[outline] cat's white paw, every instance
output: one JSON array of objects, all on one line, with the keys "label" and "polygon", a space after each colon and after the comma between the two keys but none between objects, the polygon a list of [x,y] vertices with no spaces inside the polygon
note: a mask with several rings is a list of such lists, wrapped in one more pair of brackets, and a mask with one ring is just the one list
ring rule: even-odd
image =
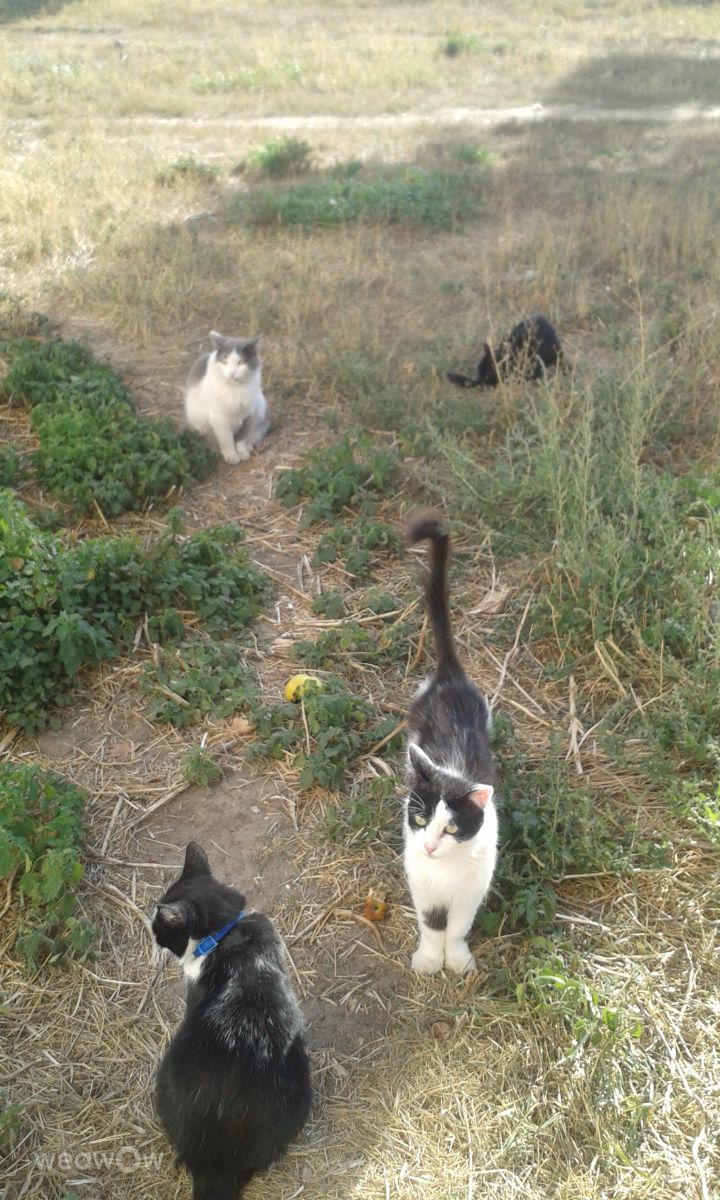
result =
[{"label": "cat's white paw", "polygon": [[471,971],[476,970],[476,960],[469,950],[467,946],[455,948],[445,956],[445,964],[447,968],[456,974],[463,975]]},{"label": "cat's white paw", "polygon": [[223,452],[223,458],[225,462],[231,465],[238,465],[242,461],[242,457],[236,452]]},{"label": "cat's white paw", "polygon": [[442,967],[442,957],[436,957],[425,954],[422,950],[418,950],[413,954],[412,961],[412,967],[417,973],[429,975],[437,973]]},{"label": "cat's white paw", "polygon": [[236,462],[247,461],[250,457],[251,450],[246,444],[239,442],[236,445],[236,451],[237,457]]}]

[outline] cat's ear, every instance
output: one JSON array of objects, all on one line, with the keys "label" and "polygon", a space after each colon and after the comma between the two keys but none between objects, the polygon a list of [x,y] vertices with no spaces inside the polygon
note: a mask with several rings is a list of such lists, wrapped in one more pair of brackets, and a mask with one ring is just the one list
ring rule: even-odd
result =
[{"label": "cat's ear", "polygon": [[479,808],[483,810],[492,799],[494,792],[493,786],[489,785],[478,785],[468,794],[468,799]]},{"label": "cat's ear", "polygon": [[190,842],[186,848],[185,861],[181,878],[187,878],[199,876],[210,876],[212,873],[210,865],[206,855],[202,848],[196,842]]},{"label": "cat's ear", "polygon": [[262,344],[263,335],[259,334],[252,338],[247,341],[245,348],[247,350],[255,350],[259,349]]},{"label": "cat's ear", "polygon": [[226,339],[218,332],[212,329],[209,334],[210,340],[215,351],[220,350],[223,346]]},{"label": "cat's ear", "polygon": [[493,357],[493,349],[490,341],[486,340],[483,344],[484,352],[492,359]]},{"label": "cat's ear", "polygon": [[182,902],[178,902],[167,904],[158,904],[155,917],[160,918],[169,925],[180,925],[186,922],[188,911],[186,905]]},{"label": "cat's ear", "polygon": [[436,771],[436,767],[431,758],[415,743],[410,743],[408,750],[409,759],[411,764],[419,778],[427,782],[433,777]]}]

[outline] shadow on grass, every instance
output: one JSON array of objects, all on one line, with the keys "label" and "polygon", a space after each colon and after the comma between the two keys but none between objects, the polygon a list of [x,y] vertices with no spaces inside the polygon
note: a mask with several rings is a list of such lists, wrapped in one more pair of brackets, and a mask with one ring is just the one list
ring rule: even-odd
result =
[{"label": "shadow on grass", "polygon": [[74,0],[0,0],[0,26],[7,25],[34,17],[51,16],[57,14]]},{"label": "shadow on grass", "polygon": [[720,70],[717,58],[667,54],[630,55],[624,54],[611,54],[589,60],[555,87],[546,98],[545,103],[583,103],[617,107],[691,104],[720,105]]}]

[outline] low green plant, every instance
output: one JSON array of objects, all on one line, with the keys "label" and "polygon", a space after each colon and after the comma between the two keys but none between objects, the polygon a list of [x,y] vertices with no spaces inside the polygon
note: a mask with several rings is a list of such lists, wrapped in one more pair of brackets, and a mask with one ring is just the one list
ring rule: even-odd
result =
[{"label": "low green plant", "polygon": [[195,611],[209,632],[220,633],[242,629],[260,609],[268,594],[268,580],[251,565],[242,544],[243,532],[234,525],[219,526],[181,538],[178,514],[173,514],[167,532],[147,549],[133,536],[95,538],[69,544],[51,532],[36,528],[23,505],[7,492],[0,492],[0,711],[9,723],[31,731],[52,723],[52,710],[67,702],[76,687],[78,672],[132,648],[138,626],[147,620],[150,636],[167,642],[184,637],[183,612]]},{"label": "low green plant", "polygon": [[56,341],[38,343],[24,338],[1,344],[12,363],[2,385],[10,402],[27,404],[40,444],[32,459],[37,481],[54,496],[83,514],[99,510],[106,516],[144,508],[150,503],[166,501],[169,495],[208,476],[218,456],[191,431],[176,432],[168,419],[149,419],[136,414],[124,384],[110,368],[94,361],[88,351],[77,343]]},{"label": "low green plant", "polygon": [[150,719],[168,723],[177,728],[182,728],[207,718],[214,720],[222,719],[239,710],[250,710],[256,702],[258,693],[254,674],[243,661],[239,647],[234,643],[219,641],[191,641],[161,653],[159,665],[145,663],[140,678],[140,693],[149,698],[147,714]]},{"label": "low green plant", "polygon": [[328,619],[341,619],[345,617],[346,613],[346,605],[341,593],[335,589],[320,593],[314,597],[311,605],[311,609],[314,614]]},{"label": "low green plant", "polygon": [[407,226],[449,230],[459,228],[463,221],[479,212],[482,201],[481,182],[465,173],[453,173],[405,166],[396,168],[386,168],[370,179],[358,173],[344,178],[337,175],[315,176],[301,183],[283,187],[256,187],[233,197],[228,214],[229,219],[261,227],[298,226],[304,229],[341,226],[353,223]]},{"label": "low green plant", "polygon": [[720,849],[720,782],[712,785],[686,781],[674,798],[674,806],[678,812],[712,844],[716,849]]},{"label": "low green plant", "polygon": [[189,181],[203,183],[214,181],[219,174],[219,166],[204,163],[191,154],[180,156],[157,172],[155,176],[155,182],[159,185],[165,187],[171,187],[179,181]]},{"label": "low green plant", "polygon": [[[256,739],[248,748],[248,757],[278,759],[289,756],[295,769],[299,772],[299,784],[303,790],[315,787],[338,789],[342,787],[353,764],[359,756],[373,749],[396,728],[396,720],[391,717],[378,717],[376,710],[365,700],[349,692],[339,679],[330,677],[323,681],[323,688],[310,691],[299,703],[286,703],[256,711]],[[393,736],[376,753],[391,754],[397,753],[399,739]]]},{"label": "low green plant", "polygon": [[403,544],[395,529],[386,523],[370,518],[365,518],[348,525],[336,525],[322,536],[317,546],[313,560],[315,566],[340,560],[345,570],[359,582],[367,580],[371,575],[379,552],[388,552],[398,557],[403,553]]},{"label": "low green plant", "polygon": [[398,803],[395,797],[396,787],[394,779],[384,776],[379,776],[370,780],[357,783],[351,787],[348,795],[341,795],[333,805],[325,807],[321,828],[323,838],[347,847],[358,844],[368,844],[391,841],[393,835],[398,833],[400,824]]},{"label": "low green plant", "polygon": [[452,156],[458,161],[466,165],[485,165],[491,161],[492,155],[488,147],[478,145],[470,143],[457,143],[452,146],[451,151]]},{"label": "low green plant", "polygon": [[83,832],[82,817],[84,798],[81,792],[62,778],[44,773],[29,765],[1,762],[0,767],[0,879],[11,881],[19,912],[19,923],[15,947],[28,970],[35,970],[40,963],[57,961],[69,955],[85,956],[95,935],[88,922],[74,916],[76,901],[75,890],[83,872],[81,857]]},{"label": "low green plant", "polygon": [[349,666],[354,662],[370,665],[392,667],[406,663],[412,644],[412,638],[416,631],[409,622],[401,621],[386,625],[377,631],[352,619],[322,632],[314,639],[300,640],[293,645],[292,656],[298,664],[311,669],[338,669]]},{"label": "low green plant", "polygon": [[217,764],[208,750],[203,747],[191,747],[183,757],[182,764],[184,776],[189,785],[206,788],[220,780],[223,774],[222,768]]},{"label": "low green plant", "polygon": [[398,597],[391,593],[378,588],[374,588],[369,590],[364,598],[363,605],[367,609],[374,614],[382,616],[388,616],[399,611],[404,607],[403,603]]},{"label": "low green plant", "polygon": [[397,473],[397,460],[391,450],[376,449],[367,437],[348,433],[329,446],[311,451],[306,455],[306,465],[299,469],[290,469],[279,472],[275,488],[275,495],[287,508],[306,500],[300,526],[306,527],[322,520],[330,520],[345,508],[366,509],[373,506],[376,498],[383,495]]},{"label": "low green plant", "polygon": [[258,174],[273,179],[277,179],[304,173],[310,169],[312,148],[307,142],[293,137],[272,139],[250,154],[246,160],[247,166]]},{"label": "low green plant", "polygon": [[500,844],[494,888],[500,895],[499,911],[482,913],[480,923],[488,931],[495,930],[503,917],[514,928],[542,929],[554,919],[557,901],[556,887],[565,875],[599,871],[620,873],[639,863],[661,864],[666,859],[665,847],[640,840],[607,800],[590,790],[587,784],[573,779],[558,746],[551,745],[539,766],[530,764],[515,739],[507,719],[498,714],[494,723],[495,742],[502,767],[502,803],[500,813]]},{"label": "low green plant", "polygon": [[474,53],[480,50],[481,46],[481,40],[475,35],[470,35],[457,32],[448,34],[440,47],[442,53],[449,57],[456,57],[460,55]]}]

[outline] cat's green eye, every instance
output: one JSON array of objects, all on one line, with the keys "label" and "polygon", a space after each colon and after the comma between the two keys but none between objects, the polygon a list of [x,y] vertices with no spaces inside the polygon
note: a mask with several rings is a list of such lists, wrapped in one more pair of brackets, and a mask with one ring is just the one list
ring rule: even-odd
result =
[{"label": "cat's green eye", "polygon": [[457,822],[453,821],[449,821],[445,827],[445,832],[449,834],[456,834],[459,828]]},{"label": "cat's green eye", "polygon": [[413,822],[418,826],[427,826],[427,819],[423,814],[414,813],[413,816]]}]

